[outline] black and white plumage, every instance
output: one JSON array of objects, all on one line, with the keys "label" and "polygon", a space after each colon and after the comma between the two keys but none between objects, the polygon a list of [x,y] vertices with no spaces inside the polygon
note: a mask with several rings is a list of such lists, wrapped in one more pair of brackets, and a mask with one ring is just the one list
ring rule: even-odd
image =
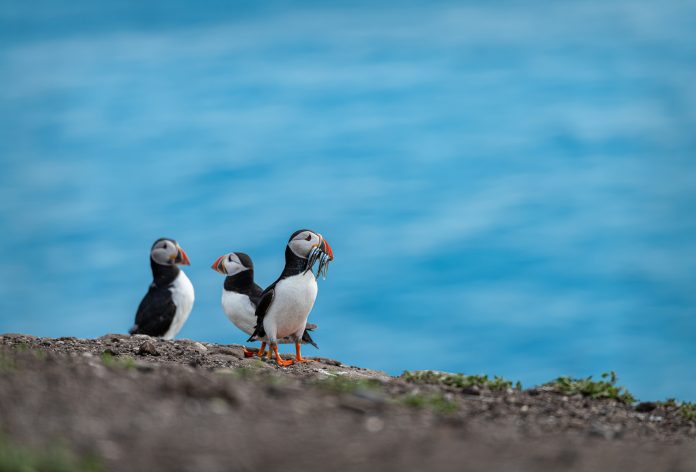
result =
[{"label": "black and white plumage", "polygon": [[174,338],[182,328],[192,309],[195,297],[193,287],[187,276],[177,265],[190,265],[188,257],[184,251],[174,239],[160,238],[153,244],[150,254],[150,260],[153,277],[153,281],[137,309],[134,326],[129,330],[129,334],[144,334],[169,340]]},{"label": "black and white plumage", "polygon": [[[264,290],[256,309],[256,327],[248,341],[266,338],[271,345],[276,355],[276,361],[282,365],[289,365],[291,361],[284,361],[277,355],[277,344],[279,339],[289,337],[295,341],[297,352],[296,361],[303,361],[300,354],[300,341],[306,325],[309,314],[313,307],[317,293],[317,285],[316,278],[312,271],[312,265],[318,259],[314,256],[318,251],[322,257],[318,258],[324,265],[333,260],[333,253],[331,248],[321,235],[311,230],[304,229],[294,232],[291,236],[285,249],[285,266],[279,278]],[[325,268],[318,272],[325,272]]]},{"label": "black and white plumage", "polygon": [[[223,310],[229,320],[239,329],[248,335],[253,334],[256,324],[255,311],[264,289],[254,282],[254,268],[252,260],[247,254],[240,252],[231,252],[220,257],[212,264],[211,268],[216,271],[227,276],[224,282],[221,301]],[[302,337],[302,343],[312,344],[314,347],[318,347],[309,334],[308,330],[315,329],[317,325],[308,325]],[[290,343],[295,341],[287,337],[279,340],[279,343]],[[267,341],[266,337],[259,339],[263,342]]]}]

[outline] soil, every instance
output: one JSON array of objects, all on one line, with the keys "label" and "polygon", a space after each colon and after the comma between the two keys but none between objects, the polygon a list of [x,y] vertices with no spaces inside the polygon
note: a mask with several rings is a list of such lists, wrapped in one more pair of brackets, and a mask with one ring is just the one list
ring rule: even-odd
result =
[{"label": "soil", "polygon": [[[0,433],[11,443],[38,450],[62,443],[79,455],[96,456],[106,470],[123,471],[167,470],[184,471],[312,471],[316,470],[361,471],[447,470],[524,471],[558,470],[577,471],[696,471],[696,425],[679,414],[676,407],[652,403],[628,405],[615,400],[596,400],[577,395],[570,397],[542,387],[525,390],[459,389],[442,385],[421,384],[319,357],[313,362],[279,368],[274,362],[244,357],[240,345],[218,345],[187,340],[163,341],[144,336],[108,335],[96,339],[40,338],[26,335],[8,334],[0,336]],[[410,400],[437,398],[434,402]]]}]

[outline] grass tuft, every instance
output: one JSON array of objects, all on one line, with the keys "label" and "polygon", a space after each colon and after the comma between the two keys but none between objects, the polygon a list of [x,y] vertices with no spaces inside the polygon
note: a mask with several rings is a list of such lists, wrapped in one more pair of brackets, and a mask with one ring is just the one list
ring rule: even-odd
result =
[{"label": "grass tuft", "polygon": [[696,422],[696,404],[689,402],[684,402],[679,405],[677,412],[682,418],[688,421]]},{"label": "grass tuft", "polygon": [[422,393],[411,393],[401,398],[400,401],[407,406],[419,409],[427,408],[439,413],[452,413],[458,410],[459,407],[457,403],[448,399],[441,393],[428,394]]},{"label": "grass tuft", "polygon": [[342,375],[336,375],[329,377],[315,380],[312,383],[318,387],[335,393],[352,393],[358,390],[376,390],[381,389],[383,385],[379,380],[366,378],[361,378],[357,379]]},{"label": "grass tuft", "polygon": [[106,351],[102,353],[101,358],[102,362],[106,367],[113,368],[129,370],[135,369],[136,365],[135,361],[132,357],[128,356],[124,356],[122,357],[113,355],[111,352]]},{"label": "grass tuft", "polygon": [[582,379],[575,379],[568,377],[560,377],[545,385],[565,395],[574,395],[579,394],[594,399],[614,399],[622,402],[628,404],[635,402],[633,395],[624,387],[616,385],[617,379],[616,373],[612,371],[601,375],[602,380],[592,380],[592,376]]},{"label": "grass tuft", "polygon": [[[475,387],[481,389],[488,389],[494,391],[500,391],[509,389],[513,387],[513,382],[498,376],[490,378],[486,375],[468,375],[457,373],[449,373],[426,370],[424,371],[406,371],[402,374],[401,378],[409,382],[418,383],[425,383],[429,384],[444,385],[461,389],[469,389]],[[521,383],[517,382],[514,387],[518,390],[522,388]]]}]

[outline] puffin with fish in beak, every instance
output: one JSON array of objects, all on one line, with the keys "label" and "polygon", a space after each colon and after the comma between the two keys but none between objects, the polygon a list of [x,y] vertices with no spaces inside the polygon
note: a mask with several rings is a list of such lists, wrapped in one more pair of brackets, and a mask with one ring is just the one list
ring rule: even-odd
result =
[{"label": "puffin with fish in beak", "polygon": [[[256,321],[255,311],[264,290],[254,282],[254,266],[252,260],[247,254],[240,252],[232,252],[217,258],[211,267],[215,271],[227,276],[224,282],[221,301],[223,310],[229,320],[239,329],[249,336],[254,332]],[[261,347],[257,352],[251,351],[243,347],[244,356],[248,358],[254,356],[263,357],[266,351],[267,338],[261,338]],[[309,331],[315,329],[316,325],[308,324],[302,336],[301,342],[319,348],[311,337]],[[293,339],[286,337],[277,341],[282,344],[293,343]],[[268,353],[270,358],[270,349]]]},{"label": "puffin with fish in beak", "polygon": [[192,284],[184,272],[179,269],[178,265],[190,265],[189,259],[185,252],[174,239],[161,238],[154,242],[150,252],[150,260],[153,277],[153,281],[137,309],[134,326],[129,330],[129,334],[144,334],[169,340],[173,339],[182,328],[192,309],[194,301],[194,290]]},{"label": "puffin with fish in beak", "polygon": [[[321,274],[325,279],[329,263],[334,260],[333,252],[329,244],[320,234],[308,229],[303,229],[294,232],[290,237],[285,250],[285,266],[279,278],[263,291],[255,312],[256,326],[248,341],[262,340],[266,339],[278,365],[287,366],[297,362],[305,362],[310,360],[302,358],[300,346],[303,334],[318,291],[316,279]],[[286,337],[292,338],[296,347],[296,360],[283,360],[278,353],[278,340]],[[319,263],[316,276],[313,272],[315,262]]]}]

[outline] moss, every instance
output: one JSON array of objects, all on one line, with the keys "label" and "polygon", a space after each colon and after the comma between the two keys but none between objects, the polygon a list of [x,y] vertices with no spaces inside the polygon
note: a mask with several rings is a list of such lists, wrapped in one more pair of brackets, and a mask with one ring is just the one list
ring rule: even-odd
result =
[{"label": "moss", "polygon": [[592,376],[582,379],[575,379],[568,377],[561,377],[545,385],[557,391],[566,395],[573,395],[578,394],[595,399],[614,399],[622,402],[628,404],[635,402],[635,399],[629,391],[623,387],[616,385],[617,379],[615,372],[610,372],[601,374],[602,380],[592,380]]},{"label": "moss", "polygon": [[52,447],[48,449],[32,449],[12,444],[4,437],[0,436],[0,471],[7,472],[99,472],[103,470],[101,462],[93,456],[83,457],[78,456],[68,449],[63,447]]},{"label": "moss", "polygon": [[116,368],[130,370],[134,369],[136,366],[135,361],[132,357],[128,356],[116,356],[110,352],[104,351],[101,356],[102,363],[107,367],[112,368]]},{"label": "moss", "polygon": [[[468,375],[457,373],[449,373],[426,370],[424,371],[407,371],[402,374],[401,378],[409,382],[442,385],[463,389],[469,389],[473,387],[484,388],[494,391],[506,390],[513,387],[513,382],[498,376],[490,378],[486,375]],[[521,383],[517,382],[514,387],[521,390]]]},{"label": "moss", "polygon": [[459,407],[457,403],[450,400],[440,393],[427,394],[423,393],[412,393],[401,397],[400,401],[407,406],[420,409],[427,408],[439,413],[451,413],[457,411]]}]

